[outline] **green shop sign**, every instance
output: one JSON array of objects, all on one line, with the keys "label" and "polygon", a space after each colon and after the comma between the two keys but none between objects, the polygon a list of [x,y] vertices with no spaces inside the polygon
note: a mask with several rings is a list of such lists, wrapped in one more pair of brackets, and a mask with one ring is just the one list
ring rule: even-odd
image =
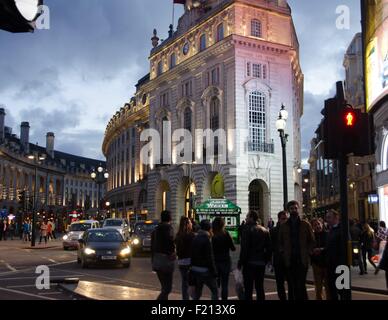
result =
[{"label": "green shop sign", "polygon": [[240,220],[241,208],[239,207],[229,200],[224,198],[222,199],[215,199],[211,198],[206,201],[200,205],[195,208],[196,220],[199,222],[203,220],[210,220],[211,222],[217,217],[223,217],[225,221],[226,226],[226,230],[230,233],[235,242],[238,242],[238,229],[240,225]]}]

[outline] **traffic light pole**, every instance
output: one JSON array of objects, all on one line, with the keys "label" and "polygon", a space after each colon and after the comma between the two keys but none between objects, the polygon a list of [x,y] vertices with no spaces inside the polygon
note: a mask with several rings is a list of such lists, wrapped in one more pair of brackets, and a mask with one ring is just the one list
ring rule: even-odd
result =
[{"label": "traffic light pole", "polygon": [[[351,265],[350,261],[351,247],[351,243],[349,235],[349,225],[348,204],[347,169],[348,159],[346,155],[342,154],[339,159],[340,191],[341,222],[341,237],[343,246],[343,250],[345,258],[344,261],[345,265],[349,267],[349,288],[351,288]],[[347,290],[345,289],[341,295],[343,300],[352,300],[352,296],[351,289]]]}]

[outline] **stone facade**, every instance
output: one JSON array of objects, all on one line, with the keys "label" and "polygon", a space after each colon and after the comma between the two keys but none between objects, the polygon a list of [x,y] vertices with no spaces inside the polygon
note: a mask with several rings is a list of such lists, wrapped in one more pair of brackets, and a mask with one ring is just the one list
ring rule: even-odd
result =
[{"label": "stone facade", "polygon": [[[170,121],[172,132],[183,127],[193,133],[198,129],[225,130],[225,143],[218,144],[218,155],[212,163],[202,161],[204,157],[204,147],[201,136],[194,135],[193,142],[195,163],[181,163],[178,142],[172,142],[171,162],[160,163],[156,150],[152,150],[146,177],[141,181],[147,192],[147,216],[157,218],[161,210],[167,208],[172,211],[176,223],[182,215],[187,214],[188,189],[192,189],[196,205],[211,197],[215,177],[222,175],[224,195],[241,207],[244,216],[250,208],[259,210],[264,223],[282,209],[282,164],[280,140],[275,125],[281,105],[284,104],[289,112],[288,127],[287,161],[289,194],[290,199],[302,200],[301,175],[297,170],[300,166],[300,118],[303,113],[303,76],[299,63],[298,43],[292,20],[290,9],[285,1],[203,1],[199,8],[186,7],[184,15],[180,18],[178,28],[168,39],[159,44],[156,31],[153,40],[154,45],[150,57],[150,79],[137,87],[136,102],[146,92],[148,105],[139,106],[149,110],[149,116],[138,115],[142,111],[128,111],[135,106],[123,108],[109,123],[103,146],[110,171],[117,169],[121,164],[111,160],[116,158],[115,153],[109,151],[123,133],[134,125],[134,120],[126,121],[127,113],[131,113],[133,118],[139,117],[146,127],[162,132],[163,122]],[[121,192],[123,197],[129,197],[125,193],[134,192],[135,199],[141,188],[133,189],[137,182],[132,180],[123,185],[108,185],[108,197]],[[220,156],[226,154],[228,162],[222,163]],[[131,212],[138,210],[134,202]],[[163,144],[162,150],[168,146]]]}]

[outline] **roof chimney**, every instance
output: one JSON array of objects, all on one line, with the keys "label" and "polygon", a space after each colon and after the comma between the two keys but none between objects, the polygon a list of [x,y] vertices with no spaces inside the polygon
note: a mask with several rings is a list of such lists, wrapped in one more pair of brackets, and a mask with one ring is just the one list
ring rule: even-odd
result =
[{"label": "roof chimney", "polygon": [[25,153],[29,153],[29,128],[30,130],[29,122],[22,122],[21,125],[20,137],[20,141],[22,148]]},{"label": "roof chimney", "polygon": [[53,132],[48,132],[46,135],[46,151],[48,155],[52,158],[54,158],[54,144],[55,136]]}]

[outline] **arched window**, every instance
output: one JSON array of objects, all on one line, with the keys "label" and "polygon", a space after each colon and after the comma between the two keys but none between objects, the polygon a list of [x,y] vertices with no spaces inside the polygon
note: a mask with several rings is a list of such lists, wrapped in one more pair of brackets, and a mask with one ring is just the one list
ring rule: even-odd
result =
[{"label": "arched window", "polygon": [[211,100],[210,107],[210,129],[212,129],[214,131],[218,129],[219,129],[220,125],[219,120],[219,115],[220,103],[218,98],[214,98]]},{"label": "arched window", "polygon": [[260,20],[254,19],[251,22],[251,36],[261,38],[262,36],[262,25]]},{"label": "arched window", "polygon": [[192,111],[190,107],[186,107],[184,111],[184,129],[188,130],[188,131],[192,132]]},{"label": "arched window", "polygon": [[174,68],[176,65],[176,54],[174,53],[172,53],[170,57],[170,69]]},{"label": "arched window", "polygon": [[200,38],[200,51],[204,51],[205,50],[207,45],[206,42],[206,34],[202,34]]},{"label": "arched window", "polygon": [[259,151],[263,150],[263,146],[266,141],[266,98],[265,94],[259,91],[254,91],[249,94],[249,125],[250,141],[252,145],[253,151]]},{"label": "arched window", "polygon": [[222,23],[218,25],[217,28],[217,42],[223,40],[224,38],[224,28],[223,23]]}]

